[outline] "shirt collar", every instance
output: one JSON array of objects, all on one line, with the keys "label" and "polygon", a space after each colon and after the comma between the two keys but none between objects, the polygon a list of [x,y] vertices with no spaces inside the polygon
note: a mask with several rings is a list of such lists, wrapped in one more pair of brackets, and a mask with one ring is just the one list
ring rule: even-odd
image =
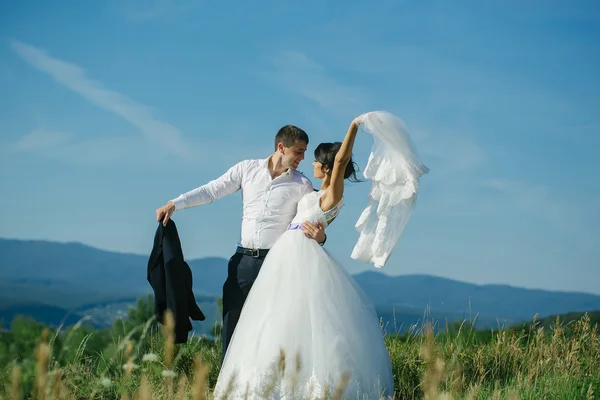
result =
[{"label": "shirt collar", "polygon": [[[293,169],[289,168],[288,169],[288,170],[280,175],[281,176],[293,176],[294,173],[297,173],[297,171]],[[268,173],[270,174],[268,167],[270,159],[271,161],[272,155],[263,160],[263,164],[265,169],[266,167]]]}]

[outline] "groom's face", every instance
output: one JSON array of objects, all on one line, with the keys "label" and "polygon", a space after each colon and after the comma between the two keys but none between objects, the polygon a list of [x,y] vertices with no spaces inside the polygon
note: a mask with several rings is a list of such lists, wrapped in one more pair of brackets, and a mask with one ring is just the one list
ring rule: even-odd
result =
[{"label": "groom's face", "polygon": [[282,162],[285,168],[289,168],[296,169],[304,158],[304,156],[307,146],[303,141],[297,140],[293,146],[287,147],[283,146],[284,153]]}]

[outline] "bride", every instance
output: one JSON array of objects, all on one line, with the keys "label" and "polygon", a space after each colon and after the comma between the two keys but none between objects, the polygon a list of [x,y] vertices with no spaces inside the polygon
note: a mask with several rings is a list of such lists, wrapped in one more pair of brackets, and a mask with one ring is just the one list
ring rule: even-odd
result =
[{"label": "bride", "polygon": [[343,388],[342,398],[392,398],[394,389],[390,358],[374,307],[348,272],[317,242],[307,238],[301,228],[303,220],[328,226],[343,208],[344,180],[355,176],[356,171],[351,157],[356,135],[360,126],[375,137],[376,142],[363,175],[373,180],[369,204],[358,221],[357,228],[361,234],[352,256],[380,267],[386,262],[407,220],[415,201],[419,177],[429,170],[416,159],[401,121],[392,115],[384,112],[365,113],[353,120],[342,143],[322,143],[315,149],[314,176],[322,180],[320,190],[305,195],[299,203],[297,214],[287,230],[270,250],[262,265],[260,273],[249,294],[224,359],[214,392],[216,398],[305,398],[322,397],[328,389],[332,395],[339,388]]}]

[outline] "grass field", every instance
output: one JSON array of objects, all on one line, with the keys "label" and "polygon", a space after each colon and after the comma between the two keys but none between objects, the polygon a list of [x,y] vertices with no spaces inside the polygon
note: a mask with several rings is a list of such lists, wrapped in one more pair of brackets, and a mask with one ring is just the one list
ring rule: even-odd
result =
[{"label": "grass field", "polygon": [[[531,324],[498,331],[475,331],[466,323],[434,335],[429,328],[412,334],[387,336],[385,340],[392,360],[396,399],[502,399],[600,399],[600,338],[597,325],[593,325],[586,313],[580,319],[568,324],[557,322],[546,327],[534,319]],[[45,330],[32,354],[20,356],[2,366],[0,380],[2,398],[71,399],[210,399],[219,372],[220,342],[206,337],[194,337],[185,345],[175,346],[169,329],[150,322],[122,334],[113,334],[111,345],[101,352],[90,352],[87,348],[94,340],[94,330],[77,335],[78,327],[68,331],[72,338],[60,338],[58,333]],[[339,387],[332,387],[329,398],[339,398]]]}]

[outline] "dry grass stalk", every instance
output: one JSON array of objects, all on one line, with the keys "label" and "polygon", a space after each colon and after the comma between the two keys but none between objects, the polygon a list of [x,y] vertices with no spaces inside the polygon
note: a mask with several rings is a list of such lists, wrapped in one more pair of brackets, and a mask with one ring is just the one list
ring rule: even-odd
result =
[{"label": "dry grass stalk", "polygon": [[46,390],[47,392],[46,384],[48,376],[49,350],[47,343],[48,335],[49,333],[47,329],[45,329],[42,334],[42,338],[38,346],[36,351],[37,369],[36,377],[37,399],[42,400],[46,399]]},{"label": "dry grass stalk", "polygon": [[13,400],[21,399],[21,372],[20,367],[16,366],[12,368],[11,379],[11,395]]},{"label": "dry grass stalk", "polygon": [[222,394],[222,398],[223,400],[228,399],[231,394],[234,390],[236,385],[237,374],[237,370],[234,370],[227,384],[225,391],[226,392]]},{"label": "dry grass stalk", "polygon": [[350,376],[351,375],[349,371],[345,371],[342,375],[342,376],[338,385],[332,397],[332,400],[341,400],[344,392],[349,382]]},{"label": "dry grass stalk", "polygon": [[166,378],[166,383],[167,395],[169,399],[173,399],[173,359],[175,347],[175,323],[173,315],[171,311],[167,309],[164,316],[165,326],[165,363],[166,371],[162,371]]},{"label": "dry grass stalk", "polygon": [[207,391],[206,384],[206,379],[208,375],[209,371],[209,367],[203,363],[201,354],[198,354],[195,359],[195,369],[191,395],[193,400],[205,400]]},{"label": "dry grass stalk", "polygon": [[141,400],[152,400],[152,391],[150,383],[147,376],[143,375],[141,379],[141,381],[138,393],[138,399]]},{"label": "dry grass stalk", "polygon": [[510,390],[507,396],[507,400],[518,400],[520,399],[518,395],[514,389],[512,390]]},{"label": "dry grass stalk", "polygon": [[127,378],[131,375],[132,371],[134,368],[134,364],[135,356],[133,353],[133,344],[132,342],[128,340],[125,348],[125,352],[124,355],[127,360],[126,364],[124,365],[125,373],[125,377]]},{"label": "dry grass stalk", "polygon": [[325,384],[324,388],[323,389],[323,393],[321,397],[319,398],[322,400],[328,399],[330,397],[330,393],[331,389],[329,384]]},{"label": "dry grass stalk", "polygon": [[478,398],[479,386],[480,385],[476,384],[472,386],[471,386],[468,393],[467,397],[467,400],[475,400]]},{"label": "dry grass stalk", "polygon": [[174,351],[175,339],[174,334],[175,324],[173,315],[170,310],[166,310],[164,315],[165,327],[165,365],[168,370],[172,370],[172,364]]},{"label": "dry grass stalk", "polygon": [[292,398],[296,398],[296,391],[298,383],[298,377],[302,367],[302,363],[300,354],[301,353],[297,352],[295,360],[295,369],[291,379],[291,384]]},{"label": "dry grass stalk", "polygon": [[428,324],[426,328],[426,343],[422,351],[424,360],[427,366],[422,382],[424,397],[425,400],[432,399],[436,399],[439,395],[438,391],[439,385],[442,379],[444,370],[444,363],[441,359],[436,358],[434,349],[435,341],[432,327]]},{"label": "dry grass stalk", "polygon": [[269,398],[275,393],[276,387],[280,384],[285,372],[286,368],[286,356],[284,348],[280,348],[279,356],[270,369],[269,377],[264,385],[262,389],[262,396],[265,398]]},{"label": "dry grass stalk", "polygon": [[286,363],[286,357],[285,352],[283,348],[280,348],[280,356],[278,362],[278,369],[279,373],[283,375],[285,373]]},{"label": "dry grass stalk", "polygon": [[63,378],[63,371],[57,368],[53,370],[53,381],[51,391],[51,399],[65,399],[69,397],[68,392],[66,388],[65,381]]},{"label": "dry grass stalk", "polygon": [[186,398],[187,386],[187,382],[185,376],[182,376],[179,380],[177,395],[176,399],[181,400],[185,400]]},{"label": "dry grass stalk", "polygon": [[587,391],[586,396],[587,400],[591,400],[595,399],[594,392],[592,385],[593,384],[590,384]]}]

